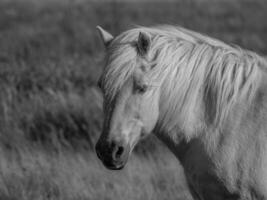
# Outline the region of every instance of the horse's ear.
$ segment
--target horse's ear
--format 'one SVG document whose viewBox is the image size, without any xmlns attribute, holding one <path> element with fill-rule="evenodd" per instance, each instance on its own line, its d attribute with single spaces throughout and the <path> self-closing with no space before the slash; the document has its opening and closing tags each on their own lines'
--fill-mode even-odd
<svg viewBox="0 0 267 200">
<path fill-rule="evenodd" d="M 111 43 L 114 38 L 112 35 L 99 26 L 96 27 L 96 28 L 98 31 L 104 44 L 106 47 Z"/>
<path fill-rule="evenodd" d="M 150 36 L 147 33 L 141 32 L 140 31 L 137 43 L 137 47 L 140 54 L 142 55 L 146 55 L 149 50 L 151 42 Z"/>
</svg>

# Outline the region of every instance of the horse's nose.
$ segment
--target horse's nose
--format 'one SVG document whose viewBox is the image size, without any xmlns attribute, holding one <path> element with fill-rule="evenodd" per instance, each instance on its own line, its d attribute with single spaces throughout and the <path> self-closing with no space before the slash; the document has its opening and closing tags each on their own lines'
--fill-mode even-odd
<svg viewBox="0 0 267 200">
<path fill-rule="evenodd" d="M 127 151 L 127 145 L 125 145 L 121 142 L 111 141 L 113 142 L 102 141 L 98 141 L 95 147 L 95 150 L 98 157 L 104 164 L 105 166 L 109 168 L 114 169 L 118 166 L 124 165 L 127 160 L 128 155 L 126 149 Z"/>
<path fill-rule="evenodd" d="M 123 155 L 124 151 L 124 147 L 121 143 L 113 141 L 111 142 L 104 142 L 98 141 L 95 147 L 95 150 L 97 155 L 99 159 L 103 160 L 103 159 L 107 160 L 108 159 L 112 159 L 114 161 L 119 161 Z"/>
<path fill-rule="evenodd" d="M 114 146 L 113 144 L 112 153 L 112 157 L 114 161 L 118 161 L 121 160 L 122 157 L 124 152 L 124 148 L 123 146 L 119 144 L 115 144 Z"/>
</svg>

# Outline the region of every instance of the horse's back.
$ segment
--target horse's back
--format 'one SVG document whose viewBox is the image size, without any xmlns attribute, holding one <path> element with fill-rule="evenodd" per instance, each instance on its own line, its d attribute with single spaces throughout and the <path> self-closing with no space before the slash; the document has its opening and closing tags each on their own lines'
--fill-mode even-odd
<svg viewBox="0 0 267 200">
<path fill-rule="evenodd" d="M 254 192 L 256 196 L 257 195 L 262 195 L 257 198 L 260 199 L 267 199 L 267 66 L 263 66 L 266 68 L 262 71 L 262 83 L 260 89 L 259 87 L 258 95 L 256 99 L 256 106 L 257 108 L 255 112 L 259 113 L 257 114 L 254 120 L 258 121 L 256 128 L 258 128 L 259 135 L 258 140 L 256 147 L 258 152 L 255 156 L 257 157 L 258 165 L 256 165 L 257 163 L 254 165 L 259 167 L 254 170 L 255 177 L 254 178 L 254 182 L 255 190 L 251 191 Z"/>
</svg>

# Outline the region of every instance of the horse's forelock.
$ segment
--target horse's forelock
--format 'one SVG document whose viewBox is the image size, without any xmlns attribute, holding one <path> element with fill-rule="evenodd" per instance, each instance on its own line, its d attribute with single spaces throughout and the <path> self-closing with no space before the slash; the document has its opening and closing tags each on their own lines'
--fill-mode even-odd
<svg viewBox="0 0 267 200">
<path fill-rule="evenodd" d="M 103 88 L 106 94 L 112 100 L 120 90 L 125 82 L 129 79 L 135 68 L 136 64 L 136 57 L 138 56 L 135 45 L 134 35 L 131 32 L 127 33 L 123 33 L 114 40 L 108 49 L 106 59 L 106 66 L 102 75 Z"/>
</svg>

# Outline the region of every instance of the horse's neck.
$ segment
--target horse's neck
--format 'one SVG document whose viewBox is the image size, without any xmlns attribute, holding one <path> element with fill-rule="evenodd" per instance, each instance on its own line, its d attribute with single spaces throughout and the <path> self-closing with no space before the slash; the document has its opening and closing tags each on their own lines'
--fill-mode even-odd
<svg viewBox="0 0 267 200">
<path fill-rule="evenodd" d="M 195 129 L 195 134 L 185 133 L 187 129 L 172 129 L 172 131 L 167 131 L 158 126 L 155 130 L 160 130 L 160 132 L 155 133 L 158 138 L 172 151 L 182 164 L 185 159 L 186 155 L 191 155 L 193 149 L 198 149 L 195 151 L 201 151 L 204 157 L 210 157 L 210 159 L 218 152 L 218 148 L 223 147 L 221 143 L 223 143 L 228 140 L 234 141 L 238 144 L 242 143 L 238 139 L 239 136 L 245 137 L 244 134 L 250 136 L 249 127 L 253 127 L 256 131 L 257 121 L 258 121 L 267 119 L 267 89 L 266 91 L 267 83 L 267 77 L 262 81 L 266 83 L 261 85 L 263 86 L 258 90 L 257 95 L 252 104 L 240 103 L 233 107 L 231 116 L 228 119 L 224 124 L 224 129 L 218 129 L 206 126 L 205 129 Z M 267 131 L 267 125 L 266 128 Z"/>
<path fill-rule="evenodd" d="M 188 147 L 187 143 L 183 140 L 177 140 L 170 137 L 169 134 L 165 134 L 164 132 L 158 132 L 154 134 L 170 149 L 170 150 L 180 161 L 184 159 L 185 151 L 186 153 Z"/>
<path fill-rule="evenodd" d="M 160 132 L 155 132 L 155 134 L 169 149 L 176 157 L 180 162 L 183 166 L 184 164 L 184 162 L 187 158 L 188 153 L 192 150 L 192 146 L 195 149 L 201 149 L 201 141 L 196 138 L 192 138 L 191 140 L 187 141 L 185 137 L 182 136 L 183 134 L 182 133 L 178 134 L 173 134 L 162 131 Z M 179 136 L 180 134 L 181 136 L 182 137 L 176 137 L 174 136 Z"/>
</svg>

